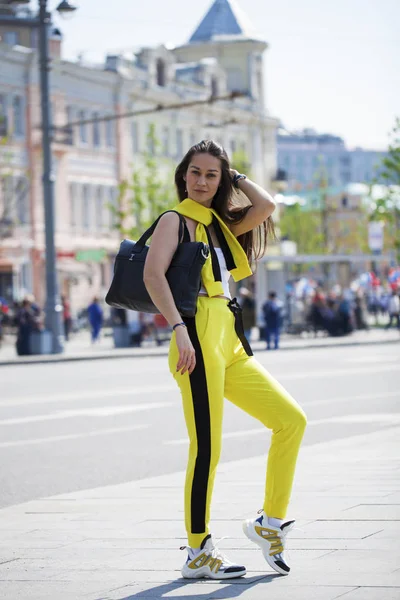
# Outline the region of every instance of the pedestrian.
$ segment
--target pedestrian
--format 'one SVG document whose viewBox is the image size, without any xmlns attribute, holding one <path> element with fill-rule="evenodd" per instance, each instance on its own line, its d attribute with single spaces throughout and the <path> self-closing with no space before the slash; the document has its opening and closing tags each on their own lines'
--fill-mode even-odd
<svg viewBox="0 0 400 600">
<path fill-rule="evenodd" d="M 16 316 L 17 333 L 16 344 L 16 350 L 18 355 L 22 356 L 31 354 L 31 336 L 33 331 L 37 330 L 38 325 L 37 323 L 36 310 L 32 306 L 31 298 L 27 297 L 23 299 L 21 306 L 18 310 Z"/>
<path fill-rule="evenodd" d="M 357 293 L 357 294 L 354 300 L 354 313 L 355 325 L 357 330 L 369 330 L 369 327 L 366 315 L 365 299 L 362 293 Z"/>
<path fill-rule="evenodd" d="M 92 303 L 89 305 L 87 310 L 88 314 L 88 318 L 91 329 L 91 338 L 93 344 L 98 341 L 103 321 L 103 311 L 100 305 L 97 297 L 94 297 Z"/>
<path fill-rule="evenodd" d="M 69 341 L 69 336 L 71 331 L 72 321 L 72 317 L 70 303 L 68 299 L 67 299 L 65 295 L 62 295 L 61 300 L 62 300 L 63 314 L 64 336 L 66 341 Z"/>
<path fill-rule="evenodd" d="M 172 212 L 163 215 L 155 229 L 147 256 L 144 274 L 145 283 L 152 300 L 173 329 L 169 353 L 169 367 L 180 389 L 189 440 L 189 452 L 185 486 L 185 524 L 188 538 L 187 559 L 181 571 L 185 578 L 227 579 L 245 575 L 245 566 L 230 562 L 214 543 L 209 530 L 210 508 L 214 479 L 221 451 L 223 405 L 224 397 L 260 421 L 273 432 L 266 481 L 266 489 L 262 514 L 243 523 L 245 535 L 261 547 L 266 561 L 277 573 L 288 574 L 290 569 L 283 554 L 287 535 L 295 521 L 284 522 L 291 492 L 297 456 L 306 424 L 305 414 L 288 392 L 257 362 L 243 333 L 240 309 L 236 299 L 231 299 L 228 282 L 231 274 L 237 282 L 251 275 L 249 261 L 264 254 L 265 244 L 258 243 L 274 232 L 270 216 L 276 206 L 268 192 L 232 168 L 225 150 L 214 141 L 203 141 L 191 147 L 176 169 L 175 180 L 180 203 L 173 209 L 185 217 L 191 241 L 209 241 L 210 255 L 202 268 L 202 286 L 199 292 L 196 315 L 192 318 L 182 318 L 176 307 L 165 274 L 176 251 L 180 218 Z M 239 188 L 248 199 L 247 206 L 238 206 L 234 188 Z"/>
<path fill-rule="evenodd" d="M 282 323 L 282 315 L 283 307 L 282 302 L 278 299 L 275 291 L 271 291 L 269 294 L 268 299 L 262 307 L 263 317 L 264 315 L 266 347 L 268 351 L 271 349 L 271 344 L 272 338 L 274 343 L 274 349 L 279 349 L 280 334 Z"/>
<path fill-rule="evenodd" d="M 393 320 L 397 325 L 397 327 L 400 331 L 400 299 L 398 294 L 396 290 L 392 290 L 392 293 L 389 299 L 388 303 L 388 307 L 389 321 L 385 328 L 385 329 L 389 329 L 391 327 Z"/>
<path fill-rule="evenodd" d="M 250 342 L 252 329 L 255 325 L 255 303 L 252 292 L 244 287 L 239 288 L 239 303 L 242 309 L 242 314 L 244 333 L 248 342 Z"/>
<path fill-rule="evenodd" d="M 0 342 L 2 342 L 3 338 L 3 325 L 4 319 L 3 304 L 0 297 Z"/>
<path fill-rule="evenodd" d="M 352 311 L 351 302 L 347 294 L 345 293 L 339 296 L 338 300 L 338 304 L 336 313 L 339 324 L 339 329 L 342 335 L 347 335 L 353 332 L 353 316 Z"/>
</svg>

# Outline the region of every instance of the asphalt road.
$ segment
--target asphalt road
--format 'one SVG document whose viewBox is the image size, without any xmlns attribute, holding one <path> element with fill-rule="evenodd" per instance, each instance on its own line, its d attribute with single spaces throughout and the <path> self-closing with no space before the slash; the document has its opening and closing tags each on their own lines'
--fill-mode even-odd
<svg viewBox="0 0 400 600">
<path fill-rule="evenodd" d="M 184 469 L 187 451 L 186 431 L 181 408 L 179 392 L 169 373 L 166 358 L 134 358 L 0 367 L 0 508 L 41 497 L 125 482 Z M 306 445 L 392 427 L 400 422 L 400 344 L 257 353 L 257 357 L 292 394 L 306 411 L 309 421 L 304 441 Z M 258 422 L 226 401 L 222 462 L 267 454 L 270 437 Z"/>
</svg>

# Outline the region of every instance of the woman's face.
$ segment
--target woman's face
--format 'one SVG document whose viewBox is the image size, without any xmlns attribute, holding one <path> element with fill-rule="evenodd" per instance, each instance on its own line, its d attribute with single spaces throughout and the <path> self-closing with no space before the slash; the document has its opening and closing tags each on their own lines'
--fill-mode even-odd
<svg viewBox="0 0 400 600">
<path fill-rule="evenodd" d="M 201 153 L 193 155 L 184 179 L 185 179 L 188 197 L 195 201 L 208 207 L 210 207 L 214 196 L 217 192 L 221 179 L 222 172 L 220 159 L 213 156 L 207 153 Z"/>
</svg>

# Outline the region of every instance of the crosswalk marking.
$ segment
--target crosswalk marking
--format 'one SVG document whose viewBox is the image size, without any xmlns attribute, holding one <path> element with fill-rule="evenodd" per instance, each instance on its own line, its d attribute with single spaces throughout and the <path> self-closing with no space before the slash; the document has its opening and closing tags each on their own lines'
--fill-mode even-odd
<svg viewBox="0 0 400 600">
<path fill-rule="evenodd" d="M 43 415 L 36 415 L 16 418 L 12 418 L 0 420 L 0 426 L 14 425 L 18 424 L 40 422 L 70 418 L 91 417 L 106 417 L 121 414 L 125 414 L 152 410 L 174 406 L 175 402 L 150 402 L 142 404 L 115 406 L 108 406 L 89 408 L 85 408 L 73 410 L 65 410 Z"/>
<path fill-rule="evenodd" d="M 38 438 L 14 441 L 6 442 L 0 442 L 0 448 L 4 448 L 31 445 L 37 445 L 45 443 L 49 443 L 83 438 L 96 437 L 106 435 L 111 435 L 120 433 L 146 429 L 150 426 L 146 424 L 140 424 L 127 427 L 105 429 L 74 434 L 70 434 L 43 438 Z"/>
<path fill-rule="evenodd" d="M 172 391 L 178 390 L 176 383 L 172 382 L 166 384 L 156 385 L 134 386 L 127 388 L 110 388 L 97 390 L 93 389 L 84 391 L 73 391 L 65 393 L 57 393 L 50 395 L 33 396 L 10 398 L 6 400 L 0 399 L 0 407 L 13 406 L 21 406 L 26 405 L 51 403 L 68 401 L 69 402 L 80 402 L 84 400 L 108 398 L 114 398 L 122 396 L 132 396 Z"/>
</svg>

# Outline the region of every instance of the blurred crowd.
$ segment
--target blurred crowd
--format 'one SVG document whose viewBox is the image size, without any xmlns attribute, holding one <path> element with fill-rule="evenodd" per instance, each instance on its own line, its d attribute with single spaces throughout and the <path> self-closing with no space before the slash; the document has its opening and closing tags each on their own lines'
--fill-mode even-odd
<svg viewBox="0 0 400 600">
<path fill-rule="evenodd" d="M 290 333 L 317 332 L 324 332 L 328 335 L 334 336 L 347 335 L 355 330 L 367 330 L 371 325 L 380 326 L 388 329 L 393 326 L 400 328 L 400 269 L 395 269 L 391 280 L 382 281 L 372 273 L 363 274 L 351 283 L 348 288 L 343 289 L 338 285 L 334 285 L 330 290 L 325 290 L 311 279 L 302 278 L 289 287 L 285 301 L 284 312 L 285 330 Z"/>
<path fill-rule="evenodd" d="M 237 292 L 238 300 L 242 308 L 244 334 L 250 342 L 258 328 L 257 338 L 264 341 L 267 349 L 278 349 L 282 332 L 295 335 L 309 334 L 313 335 L 344 336 L 351 334 L 355 330 L 368 330 L 372 325 L 388 329 L 395 326 L 400 332 L 400 268 L 390 270 L 388 279 L 382 281 L 372 273 L 365 273 L 352 282 L 347 289 L 343 289 L 337 284 L 326 290 L 310 277 L 300 277 L 287 284 L 285 297 L 279 298 L 275 291 L 271 291 L 261 304 L 261 314 L 257 315 L 254 292 L 246 287 L 240 287 Z M 171 329 L 163 315 L 113 309 L 104 312 L 102 303 L 97 296 L 86 307 L 73 315 L 68 297 L 62 295 L 60 310 L 65 341 L 69 341 L 71 335 L 82 330 L 88 331 L 93 345 L 99 341 L 102 329 L 106 327 L 113 331 L 115 346 L 140 346 L 146 341 L 159 346 L 170 339 Z M 32 295 L 28 295 L 20 302 L 9 303 L 0 296 L 0 343 L 5 334 L 13 334 L 17 355 L 31 354 L 32 338 L 44 330 L 44 311 Z M 123 336 L 115 336 L 118 329 Z"/>
</svg>

